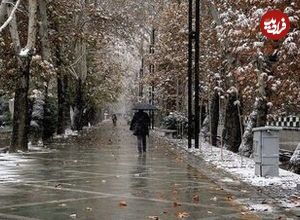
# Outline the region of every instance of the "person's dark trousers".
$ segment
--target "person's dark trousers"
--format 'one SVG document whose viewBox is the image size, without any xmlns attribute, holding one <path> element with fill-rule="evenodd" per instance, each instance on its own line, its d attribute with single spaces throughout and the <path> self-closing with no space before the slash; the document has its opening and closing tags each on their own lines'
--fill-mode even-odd
<svg viewBox="0 0 300 220">
<path fill-rule="evenodd" d="M 137 139 L 138 151 L 139 153 L 146 152 L 146 135 L 139 135 L 138 137 L 137 135 Z"/>
</svg>

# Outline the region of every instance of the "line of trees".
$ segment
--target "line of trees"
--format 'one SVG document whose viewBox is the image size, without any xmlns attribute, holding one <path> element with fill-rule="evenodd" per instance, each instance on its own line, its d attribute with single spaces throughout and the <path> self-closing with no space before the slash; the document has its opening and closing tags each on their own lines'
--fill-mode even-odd
<svg viewBox="0 0 300 220">
<path fill-rule="evenodd" d="M 238 152 L 248 157 L 253 153 L 252 128 L 260 126 L 265 126 L 268 119 L 280 115 L 299 114 L 300 100 L 299 74 L 300 44 L 300 2 L 295 0 L 285 1 L 260 1 L 228 0 L 224 1 L 214 0 L 212 1 L 202 1 L 201 12 L 201 45 L 200 70 L 201 88 L 200 95 L 201 105 L 206 106 L 207 117 L 203 125 L 209 127 L 203 130 L 210 131 L 212 144 L 216 146 L 218 128 L 222 122 L 224 126 L 222 137 L 224 146 L 231 151 Z M 155 82 L 157 90 L 156 97 L 159 103 L 167 112 L 174 111 L 186 113 L 187 99 L 187 64 L 188 25 L 187 6 L 187 1 L 169 1 L 156 21 L 156 26 L 158 37 L 155 56 L 148 59 L 156 64 L 155 74 L 149 75 L 147 80 L 151 83 Z M 278 9 L 288 14 L 291 24 L 291 30 L 286 38 L 278 41 L 267 40 L 259 31 L 260 18 L 269 9 Z M 248 123 L 244 126 L 244 118 L 249 118 Z"/>
<path fill-rule="evenodd" d="M 14 99 L 13 125 L 10 152 L 23 151 L 28 151 L 28 138 L 32 130 L 37 130 L 36 138 L 46 140 L 51 138 L 53 134 L 64 134 L 66 129 L 70 127 L 74 130 L 80 130 L 89 122 L 94 122 L 96 113 L 108 104 L 116 101 L 122 90 L 122 79 L 128 69 L 122 60 L 126 55 L 117 53 L 119 45 L 134 45 L 141 28 L 134 23 L 135 17 L 142 19 L 142 14 L 137 10 L 133 16 L 129 16 L 129 11 L 133 11 L 137 3 L 131 0 L 123 1 L 76 0 L 72 1 L 62 0 L 58 1 L 46 0 L 1 0 L 0 7 L 0 86 L 1 94 Z"/>
</svg>

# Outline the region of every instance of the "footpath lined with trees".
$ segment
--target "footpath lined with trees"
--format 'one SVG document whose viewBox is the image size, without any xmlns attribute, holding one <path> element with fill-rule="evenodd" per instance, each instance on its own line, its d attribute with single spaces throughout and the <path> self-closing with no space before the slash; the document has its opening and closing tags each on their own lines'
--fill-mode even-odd
<svg viewBox="0 0 300 220">
<path fill-rule="evenodd" d="M 216 1 L 201 1 L 200 42 L 200 93 L 194 95 L 199 95 L 201 106 L 201 122 L 202 132 L 210 137 L 210 142 L 216 147 L 219 135 L 222 136 L 222 143 L 225 148 L 248 157 L 253 153 L 253 137 L 252 128 L 265 126 L 280 116 L 299 116 L 300 93 L 299 78 L 299 60 L 300 28 L 299 24 L 300 10 L 300 3 L 296 1 L 278 1 L 274 2 L 258 1 Z M 147 76 L 145 80 L 156 88 L 156 96 L 157 102 L 163 109 L 163 114 L 169 112 L 175 112 L 173 119 L 181 125 L 187 111 L 187 72 L 188 18 L 187 14 L 188 8 L 188 2 L 180 1 L 168 2 L 156 22 L 157 40 L 155 47 L 155 54 L 147 57 L 147 62 L 155 64 L 155 73 Z M 288 15 L 291 22 L 291 29 L 287 37 L 278 41 L 267 40 L 261 33 L 259 27 L 261 16 L 270 9 L 279 9 Z M 299 172 L 299 158 L 297 150 L 291 163 L 291 169 Z M 223 128 L 222 135 L 218 131 L 220 127 Z"/>
<path fill-rule="evenodd" d="M 184 1 L 167 1 L 163 0 L 139 1 L 128 0 L 124 1 L 72 1 L 30 0 L 26 1 L 2 0 L 0 6 L 0 73 L 1 99 L 6 101 L 13 98 L 13 121 L 9 115 L 4 116 L 6 123 L 12 125 L 13 130 L 10 151 L 26 150 L 29 135 L 38 140 L 48 140 L 54 133 L 63 134 L 68 127 L 80 131 L 83 126 L 96 121 L 97 114 L 108 105 L 117 101 L 121 94 L 128 102 L 137 100 L 136 91 L 141 83 L 152 87 L 150 93 L 151 99 L 161 110 L 163 116 L 175 111 L 179 122 L 184 125 L 187 113 L 187 89 L 188 3 Z M 278 1 L 274 2 L 230 0 L 222 1 L 201 1 L 200 40 L 200 94 L 193 94 L 200 97 L 201 121 L 202 131 L 210 136 L 210 142 L 215 146 L 218 141 L 218 131 L 222 125 L 222 143 L 225 148 L 249 157 L 253 150 L 252 128 L 265 125 L 279 116 L 299 116 L 300 89 L 299 84 L 299 29 L 300 5 L 299 1 Z M 259 23 L 262 16 L 268 9 L 279 9 L 287 14 L 291 22 L 291 29 L 287 37 L 278 41 L 267 40 L 259 31 Z M 292 170 L 299 165 L 298 159 L 294 159 Z M 135 74 L 140 75 L 141 79 L 134 80 Z M 150 43 L 150 54 L 146 52 Z M 1 107 L 7 111 L 8 105 Z M 248 123 L 244 123 L 244 118 L 248 118 Z M 168 124 L 168 117 L 163 123 Z M 147 92 L 141 94 L 147 97 Z M 141 59 L 141 68 L 138 59 Z"/>
<path fill-rule="evenodd" d="M 28 138 L 45 141 L 52 137 L 55 133 L 59 135 L 64 134 L 67 128 L 80 131 L 85 125 L 96 123 L 102 110 L 111 103 L 117 101 L 124 87 L 123 78 L 131 74 L 134 68 L 132 62 L 139 53 L 141 37 L 146 30 L 143 30 L 144 14 L 139 13 L 138 7 L 146 11 L 144 3 L 133 1 L 106 1 L 90 0 L 86 1 L 80 0 L 72 1 L 32 0 L 24 1 L 2 0 L 0 6 L 0 93 L 2 109 L 5 114 L 9 114 L 8 105 L 13 114 L 4 118 L 4 124 L 12 126 L 12 136 L 9 152 L 28 151 Z"/>
</svg>

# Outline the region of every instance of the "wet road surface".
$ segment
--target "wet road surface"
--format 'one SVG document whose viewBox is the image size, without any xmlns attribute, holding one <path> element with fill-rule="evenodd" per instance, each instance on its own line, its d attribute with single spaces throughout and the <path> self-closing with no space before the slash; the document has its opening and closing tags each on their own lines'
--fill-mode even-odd
<svg viewBox="0 0 300 220">
<path fill-rule="evenodd" d="M 110 122 L 105 122 L 97 129 L 92 131 L 84 137 L 76 138 L 72 141 L 67 143 L 62 142 L 49 146 L 52 150 L 32 152 L 20 155 L 0 155 L 0 219 L 31 219 L 54 220 L 77 219 L 100 220 L 130 220 L 157 219 L 161 220 L 188 219 L 260 219 L 255 216 L 244 212 L 242 207 L 231 199 L 231 195 L 216 185 L 195 169 L 191 167 L 175 156 L 167 151 L 164 146 L 155 146 L 151 140 L 147 155 L 138 155 L 135 146 L 135 138 L 131 136 L 127 126 L 119 124 L 117 127 L 113 127 Z"/>
</svg>

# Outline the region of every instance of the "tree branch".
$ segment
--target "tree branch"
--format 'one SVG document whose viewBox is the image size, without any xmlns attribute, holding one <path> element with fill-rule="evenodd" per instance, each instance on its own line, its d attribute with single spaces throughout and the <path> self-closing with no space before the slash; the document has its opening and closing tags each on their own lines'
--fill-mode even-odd
<svg viewBox="0 0 300 220">
<path fill-rule="evenodd" d="M 0 4 L 0 23 L 3 23 L 6 15 L 6 9 L 7 5 L 6 5 L 8 0 L 2 0 Z"/>
<path fill-rule="evenodd" d="M 22 0 L 18 0 L 14 6 L 14 8 L 12 9 L 10 14 L 8 18 L 0 28 L 0 33 L 6 28 L 13 19 L 14 15 L 15 15 L 15 11 L 16 11 L 21 1 Z M 0 21 L 2 21 L 2 18 L 3 20 L 5 9 L 7 8 L 6 4 L 9 2 L 6 0 L 5 0 L 1 3 L 0 10 Z M 3 14 L 3 17 L 2 16 Z"/>
<path fill-rule="evenodd" d="M 37 0 L 28 0 L 29 4 L 29 17 L 28 32 L 28 36 L 26 48 L 27 49 L 31 51 L 34 49 L 36 41 L 37 29 Z"/>
</svg>

